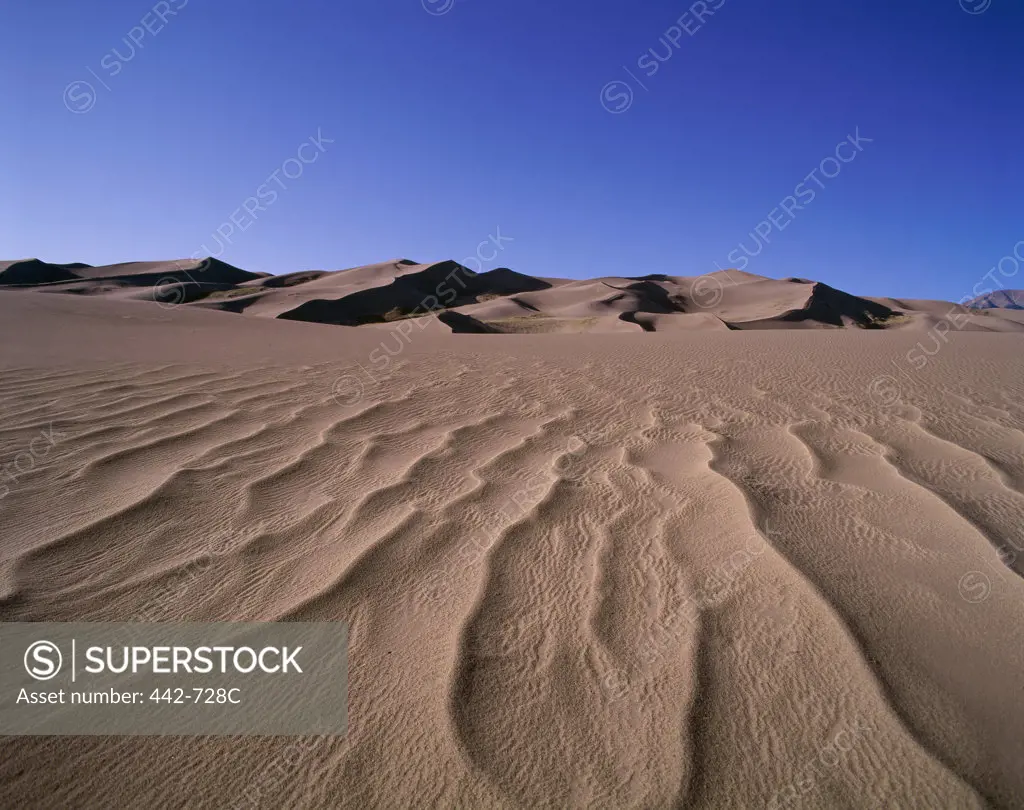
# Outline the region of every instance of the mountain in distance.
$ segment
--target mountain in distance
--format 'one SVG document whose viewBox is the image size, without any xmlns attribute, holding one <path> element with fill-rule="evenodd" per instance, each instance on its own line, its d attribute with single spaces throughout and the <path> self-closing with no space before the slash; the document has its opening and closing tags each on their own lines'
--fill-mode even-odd
<svg viewBox="0 0 1024 810">
<path fill-rule="evenodd" d="M 983 309 L 1001 308 L 1017 310 L 1024 310 L 1024 290 L 1000 290 L 979 296 L 966 303 L 968 307 Z"/>
</svg>

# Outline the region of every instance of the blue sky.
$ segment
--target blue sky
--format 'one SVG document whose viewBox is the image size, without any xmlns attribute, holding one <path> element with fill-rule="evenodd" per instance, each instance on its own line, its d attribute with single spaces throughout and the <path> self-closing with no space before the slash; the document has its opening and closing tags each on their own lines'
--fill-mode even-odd
<svg viewBox="0 0 1024 810">
<path fill-rule="evenodd" d="M 855 293 L 959 299 L 1024 237 L 1024 107 L 1024 8 L 1015 0 L 720 0 L 626 3 L 616 0 L 290 0 L 107 0 L 96 2 L 5 3 L 0 78 L 8 115 L 0 136 L 7 191 L 0 206 L 0 257 L 101 263 L 185 257 L 205 251 L 246 269 L 278 273 L 304 269 L 338 269 L 401 256 L 423 261 L 452 258 L 550 276 L 698 274 L 743 263 L 750 273 L 817 278 Z M 836 161 L 836 146 L 852 135 L 862 148 Z"/>
</svg>

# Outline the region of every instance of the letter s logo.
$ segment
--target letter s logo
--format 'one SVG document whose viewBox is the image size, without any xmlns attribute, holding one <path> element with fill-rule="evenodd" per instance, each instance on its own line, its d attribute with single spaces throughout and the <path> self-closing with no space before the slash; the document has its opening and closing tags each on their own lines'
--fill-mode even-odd
<svg viewBox="0 0 1024 810">
<path fill-rule="evenodd" d="M 25 653 L 24 662 L 26 670 L 30 676 L 37 680 L 49 680 L 58 674 L 62 665 L 62 656 L 58 647 L 52 642 L 43 640 L 35 642 L 28 647 Z"/>
</svg>

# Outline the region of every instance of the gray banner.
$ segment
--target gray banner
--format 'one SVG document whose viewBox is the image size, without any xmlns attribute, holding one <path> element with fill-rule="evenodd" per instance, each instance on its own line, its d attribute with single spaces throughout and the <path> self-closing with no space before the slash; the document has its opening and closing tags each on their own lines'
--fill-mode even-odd
<svg viewBox="0 0 1024 810">
<path fill-rule="evenodd" d="M 344 735 L 347 722 L 347 625 L 343 623 L 227 623 L 203 624 L 127 623 L 39 623 L 0 623 L 0 735 Z"/>
</svg>

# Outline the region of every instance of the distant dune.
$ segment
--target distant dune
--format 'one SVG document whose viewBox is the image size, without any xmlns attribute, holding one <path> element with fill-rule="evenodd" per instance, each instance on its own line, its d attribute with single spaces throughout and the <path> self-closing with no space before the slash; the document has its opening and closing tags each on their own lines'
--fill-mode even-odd
<svg viewBox="0 0 1024 810">
<path fill-rule="evenodd" d="M 82 265 L 71 265 L 49 264 L 36 259 L 0 261 L 0 285 L 39 285 L 78 279 L 80 277 L 73 270 L 86 267 Z"/>
<path fill-rule="evenodd" d="M 1001 307 L 981 310 L 947 302 L 858 297 L 813 280 L 799 278 L 773 279 L 732 269 L 699 276 L 650 275 L 579 280 L 531 277 L 503 267 L 478 274 L 451 260 L 426 264 L 400 259 L 339 271 L 309 270 L 275 276 L 248 272 L 215 259 L 128 263 L 97 267 L 81 264 L 50 264 L 33 259 L 16 262 L 0 262 L 0 284 L 13 289 L 146 300 L 166 305 L 186 305 L 239 314 L 356 327 L 447 313 L 440 321 L 450 332 L 493 333 L 665 332 L 703 330 L 830 329 L 905 329 L 925 331 L 952 319 L 958 331 L 1024 331 L 1023 319 L 1009 314 L 1007 308 L 1021 309 L 1024 295 L 1008 291 L 991 303 L 971 303 L 973 307 Z"/>
<path fill-rule="evenodd" d="M 0 284 L 12 289 L 38 289 L 45 292 L 84 295 L 98 295 L 176 304 L 202 300 L 214 293 L 227 293 L 245 282 L 264 278 L 266 274 L 250 273 L 215 259 L 144 262 L 132 262 L 96 267 L 84 264 L 51 264 L 34 259 L 13 262 L 0 262 Z"/>
<path fill-rule="evenodd" d="M 975 308 L 1003 308 L 1020 310 L 1024 309 L 1024 290 L 1001 290 L 980 296 L 967 302 L 967 306 Z"/>
</svg>

